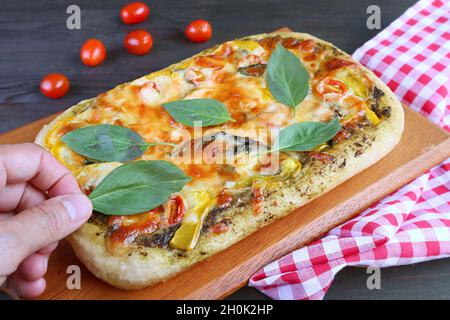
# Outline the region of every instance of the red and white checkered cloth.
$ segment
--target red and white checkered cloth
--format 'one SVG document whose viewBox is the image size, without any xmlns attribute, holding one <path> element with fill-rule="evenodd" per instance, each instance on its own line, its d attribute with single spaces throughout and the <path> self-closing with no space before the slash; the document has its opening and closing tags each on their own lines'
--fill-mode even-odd
<svg viewBox="0 0 450 320">
<path fill-rule="evenodd" d="M 336 273 L 346 266 L 374 266 L 383 267 L 416 263 L 450 256 L 450 158 L 441 164 L 379 202 L 344 224 L 331 230 L 324 238 L 298 250 L 268 265 L 251 277 L 249 284 L 274 299 L 322 299 L 333 280 Z M 399 18 L 356 51 L 353 56 L 375 72 L 393 91 L 400 100 L 450 132 L 450 1 L 421 0 L 409 9 Z"/>
</svg>

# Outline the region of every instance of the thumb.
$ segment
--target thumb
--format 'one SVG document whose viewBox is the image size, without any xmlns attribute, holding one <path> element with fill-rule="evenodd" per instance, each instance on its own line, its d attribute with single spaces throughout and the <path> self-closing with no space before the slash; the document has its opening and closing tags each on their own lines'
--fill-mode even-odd
<svg viewBox="0 0 450 320">
<path fill-rule="evenodd" d="M 10 226 L 10 231 L 14 233 L 14 237 L 17 241 L 15 248 L 15 255 L 21 261 L 32 253 L 46 246 L 67 236 L 81 226 L 89 217 L 92 211 L 92 206 L 91 201 L 83 194 L 77 193 L 75 194 L 66 194 L 52 198 L 32 208 L 23 211 L 7 221 Z"/>
</svg>

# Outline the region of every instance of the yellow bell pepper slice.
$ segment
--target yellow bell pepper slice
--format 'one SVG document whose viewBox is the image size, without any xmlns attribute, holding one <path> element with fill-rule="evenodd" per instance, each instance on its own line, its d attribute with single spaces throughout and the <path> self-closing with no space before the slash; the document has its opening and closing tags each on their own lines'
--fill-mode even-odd
<svg viewBox="0 0 450 320">
<path fill-rule="evenodd" d="M 182 70 L 187 68 L 193 64 L 193 60 L 191 59 L 187 59 L 183 61 L 177 65 L 175 69 L 178 70 Z"/>
<path fill-rule="evenodd" d="M 288 158 L 282 162 L 282 171 L 280 176 L 279 179 L 281 178 L 282 180 L 286 179 L 290 177 L 295 177 L 300 171 L 302 167 L 300 161 L 294 158 Z"/>
<path fill-rule="evenodd" d="M 156 77 L 165 76 L 169 76 L 173 73 L 172 72 L 171 70 L 166 68 L 166 69 L 161 70 L 157 71 L 145 76 L 144 77 L 149 80 L 155 79 Z"/>
<path fill-rule="evenodd" d="M 262 96 L 263 100 L 265 101 L 269 101 L 274 99 L 273 96 L 270 91 L 269 88 L 262 88 L 260 89 Z"/>
<path fill-rule="evenodd" d="M 80 164 L 83 160 L 85 158 L 77 154 L 70 149 L 69 150 L 67 146 L 64 142 L 59 141 L 50 148 L 50 153 L 57 159 L 67 168 L 71 171 L 73 175 L 77 174 L 80 167 Z M 63 151 L 70 154 L 68 156 L 64 157 L 63 155 Z"/>
<path fill-rule="evenodd" d="M 364 78 L 360 75 L 356 73 L 356 71 L 352 68 L 345 68 L 335 74 L 334 78 L 340 81 L 345 84 L 347 88 L 351 88 L 353 90 L 354 94 L 364 99 L 368 98 L 369 92 L 367 85 L 369 85 L 364 82 Z"/>
<path fill-rule="evenodd" d="M 375 113 L 375 112 L 371 110 L 368 106 L 365 106 L 365 111 L 367 119 L 375 126 L 379 124 L 380 123 L 380 119 L 378 117 Z"/>
<path fill-rule="evenodd" d="M 321 152 L 326 150 L 329 149 L 329 145 L 327 143 L 323 143 L 319 145 L 312 150 L 316 152 Z"/>
<path fill-rule="evenodd" d="M 236 45 L 240 48 L 243 49 L 250 51 L 252 51 L 258 48 L 262 48 L 256 41 L 250 40 L 237 40 L 233 42 Z"/>
<path fill-rule="evenodd" d="M 198 240 L 203 224 L 203 222 L 208 213 L 215 203 L 208 191 L 196 191 L 191 195 L 196 205 L 192 209 L 188 209 L 184 217 L 180 227 L 175 233 L 170 242 L 170 246 L 174 248 L 189 251 L 194 248 Z"/>
<path fill-rule="evenodd" d="M 281 173 L 277 175 L 272 176 L 258 175 L 254 175 L 246 178 L 236 184 L 236 187 L 239 188 L 249 187 L 256 181 L 268 183 L 282 181 L 290 177 L 296 176 L 300 171 L 302 167 L 301 162 L 294 158 L 288 158 L 282 162 L 281 167 Z"/>
</svg>

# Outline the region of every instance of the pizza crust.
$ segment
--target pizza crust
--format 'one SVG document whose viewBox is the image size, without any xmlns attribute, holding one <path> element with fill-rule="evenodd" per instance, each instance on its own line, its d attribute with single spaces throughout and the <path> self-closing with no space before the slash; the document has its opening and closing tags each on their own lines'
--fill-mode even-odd
<svg viewBox="0 0 450 320">
<path fill-rule="evenodd" d="M 254 215 L 250 202 L 243 206 L 229 208 L 225 214 L 233 216 L 233 222 L 227 232 L 215 235 L 203 233 L 194 249 L 186 255 L 179 256 L 177 251 L 161 248 L 133 247 L 126 255 L 112 256 L 105 248 L 104 228 L 90 223 L 84 225 L 69 237 L 69 241 L 77 256 L 93 274 L 113 286 L 128 290 L 139 289 L 173 277 L 197 262 L 228 247 L 268 224 L 288 214 L 297 208 L 317 198 L 378 161 L 391 151 L 400 140 L 404 125 L 403 107 L 388 87 L 370 71 L 363 67 L 367 75 L 384 94 L 382 98 L 391 108 L 391 115 L 377 126 L 368 128 L 333 147 L 333 153 L 336 157 L 336 161 L 326 166 L 317 162 L 310 165 L 306 171 L 282 186 L 269 191 L 263 211 L 258 215 Z M 42 129 L 36 138 L 36 143 L 44 146 L 44 138 L 52 127 L 63 119 L 89 107 L 91 99 L 73 106 Z M 311 39 L 327 45 L 331 44 L 307 34 L 290 32 L 278 32 L 282 36 Z M 363 145 L 363 152 L 356 157 L 355 144 Z M 255 39 L 268 35 L 263 34 L 249 37 Z"/>
</svg>

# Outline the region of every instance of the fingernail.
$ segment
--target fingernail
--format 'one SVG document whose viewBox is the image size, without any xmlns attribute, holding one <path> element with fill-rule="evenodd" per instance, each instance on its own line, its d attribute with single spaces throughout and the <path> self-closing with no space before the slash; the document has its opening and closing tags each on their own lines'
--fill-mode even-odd
<svg viewBox="0 0 450 320">
<path fill-rule="evenodd" d="M 62 202 L 70 218 L 73 222 L 77 222 L 83 220 L 87 220 L 92 212 L 92 206 L 91 202 L 85 195 L 81 194 L 72 194 L 70 195 L 65 195 Z"/>
</svg>

